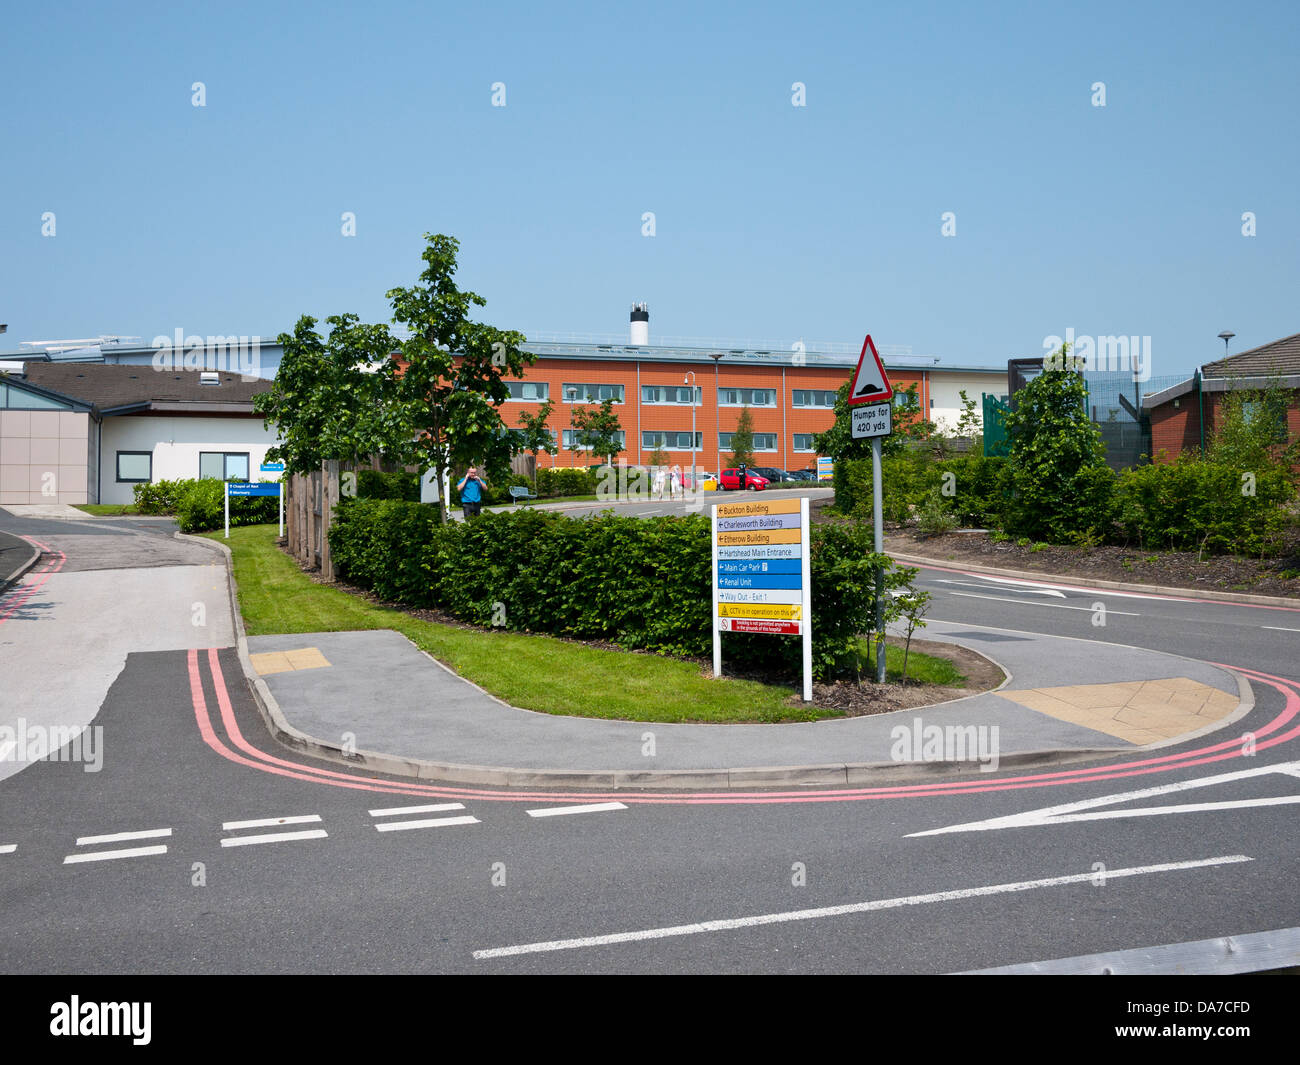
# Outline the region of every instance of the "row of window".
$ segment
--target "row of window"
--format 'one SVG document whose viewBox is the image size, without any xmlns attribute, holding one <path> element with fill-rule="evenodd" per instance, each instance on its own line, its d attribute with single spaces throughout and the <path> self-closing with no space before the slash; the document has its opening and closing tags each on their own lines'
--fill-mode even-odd
<svg viewBox="0 0 1300 1065">
<path fill-rule="evenodd" d="M 642 431 L 642 449 L 649 451 L 659 448 L 677 451 L 703 451 L 704 434 L 697 431 L 694 435 L 694 449 L 691 445 L 692 434 L 688 431 L 660 431 Z M 778 452 L 778 436 L 774 433 L 754 433 L 754 451 Z M 795 433 L 793 437 L 793 452 L 814 453 L 812 433 Z M 575 448 L 575 430 L 563 430 L 563 449 L 568 450 L 589 450 Z M 730 451 L 734 433 L 718 433 L 718 446 L 720 450 Z M 625 444 L 625 432 L 619 431 L 619 441 L 621 445 Z M 556 440 L 555 430 L 548 430 L 553 444 Z M 517 437 L 522 435 L 522 430 L 511 430 Z"/>
<path fill-rule="evenodd" d="M 624 385 L 615 384 L 562 383 L 560 391 L 565 403 L 597 403 L 609 399 L 616 403 L 623 403 L 625 398 Z M 696 406 L 703 404 L 703 387 L 641 386 L 641 402 L 650 405 L 692 405 L 692 392 Z M 777 407 L 777 389 L 720 388 L 719 393 L 719 406 Z M 511 381 L 506 383 L 511 401 L 545 402 L 550 398 L 550 385 L 546 382 Z M 792 407 L 830 409 L 834 407 L 836 396 L 835 390 L 793 389 L 792 394 Z M 903 407 L 905 397 L 896 394 L 895 406 Z"/>
<path fill-rule="evenodd" d="M 248 481 L 250 476 L 250 453 L 200 452 L 198 478 Z M 148 483 L 152 481 L 152 451 L 117 451 L 116 456 L 116 480 L 120 483 Z"/>
</svg>

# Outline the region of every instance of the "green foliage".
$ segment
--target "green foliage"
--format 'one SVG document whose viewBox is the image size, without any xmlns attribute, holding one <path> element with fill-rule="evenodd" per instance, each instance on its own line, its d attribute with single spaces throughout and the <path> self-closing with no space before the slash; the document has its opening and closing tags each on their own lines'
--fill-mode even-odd
<svg viewBox="0 0 1300 1065">
<path fill-rule="evenodd" d="M 214 477 L 176 482 L 180 486 L 176 494 L 175 515 L 181 533 L 203 532 L 224 528 L 224 483 Z M 230 527 L 269 523 L 278 521 L 279 503 L 276 496 L 249 496 L 230 498 Z"/>
<path fill-rule="evenodd" d="M 139 483 L 133 486 L 134 499 L 140 514 L 157 515 L 171 514 L 175 513 L 181 496 L 194 481 L 179 479 L 175 480 L 162 480 L 151 483 Z"/>
<path fill-rule="evenodd" d="M 1016 394 L 1016 409 L 1005 416 L 1010 439 L 1010 484 L 1012 493 L 1006 518 L 1009 531 L 1053 543 L 1071 543 L 1104 535 L 1110 528 L 1115 478 L 1105 461 L 1105 447 L 1099 431 L 1088 416 L 1086 389 L 1082 375 L 1066 365 L 1059 369 L 1047 369 Z M 1066 363 L 1066 344 L 1059 353 L 1045 361 L 1045 365 Z"/>
<path fill-rule="evenodd" d="M 518 422 L 523 431 L 517 433 L 516 442 L 521 451 L 531 452 L 534 457 L 534 482 L 538 467 L 537 460 L 541 452 L 553 456 L 558 453 L 559 448 L 547 427 L 547 422 L 554 409 L 554 403 L 549 399 L 543 402 L 536 413 L 521 412 Z"/>
<path fill-rule="evenodd" d="M 902 454 L 908 448 L 908 441 L 931 439 L 936 431 L 936 425 L 921 415 L 917 384 L 912 384 L 897 390 L 893 414 L 893 432 L 882 440 L 882 456 Z M 852 439 L 851 434 L 851 409 L 848 403 L 848 393 L 852 381 L 846 381 L 839 389 L 834 407 L 835 421 L 830 429 L 814 436 L 814 447 L 817 454 L 831 457 L 837 466 L 841 460 L 871 457 L 871 439 Z"/>
<path fill-rule="evenodd" d="M 582 521 L 531 508 L 483 515 L 475 522 L 438 524 L 435 508 L 389 501 L 355 499 L 341 504 L 329 535 L 339 575 L 388 599 L 445 610 L 468 623 L 592 640 L 608 640 L 626 648 L 683 656 L 706 656 L 711 646 L 711 540 L 708 520 L 700 515 L 638 519 L 607 513 Z M 814 526 L 811 549 L 814 673 L 823 678 L 857 665 L 857 636 L 873 625 L 875 566 L 885 563 L 887 588 L 903 587 L 917 571 L 893 568 L 888 558 L 871 554 L 871 531 L 853 523 Z M 799 640 L 762 635 L 725 634 L 723 653 L 728 664 L 798 673 L 800 662 Z M 897 613 L 891 596 L 886 617 Z"/>
<path fill-rule="evenodd" d="M 882 509 L 885 520 L 899 523 L 908 521 L 937 494 L 937 504 L 952 514 L 958 526 L 991 527 L 998 523 L 1009 498 L 1007 460 L 973 452 L 938 461 L 922 451 L 909 450 L 882 460 Z M 871 460 L 857 459 L 838 463 L 835 468 L 835 496 L 837 509 L 865 521 L 871 520 L 872 496 Z M 945 485 L 951 486 L 951 496 L 942 491 Z"/>
<path fill-rule="evenodd" d="M 1257 471 L 1275 468 L 1291 468 L 1300 463 L 1300 436 L 1292 440 L 1286 415 L 1297 394 L 1284 388 L 1278 378 L 1259 389 L 1234 389 L 1223 394 L 1218 418 L 1219 424 L 1207 446 L 1206 459 L 1238 468 Z"/>
<path fill-rule="evenodd" d="M 571 424 L 574 431 L 574 451 L 589 450 L 598 458 L 605 458 L 612 464 L 614 459 L 623 449 L 618 436 L 621 429 L 618 417 L 613 410 L 613 399 L 605 399 L 596 409 L 583 406 L 573 408 L 571 415 Z"/>
<path fill-rule="evenodd" d="M 1186 452 L 1173 464 L 1160 463 L 1122 471 L 1116 491 L 1116 514 L 1124 533 L 1144 547 L 1264 556 L 1276 554 L 1284 544 L 1289 524 L 1294 521 L 1286 509 L 1296 494 L 1285 470 L 1270 467 L 1257 472 L 1229 463 L 1202 460 Z"/>
<path fill-rule="evenodd" d="M 369 469 L 357 471 L 357 498 L 401 500 L 409 502 L 420 502 L 420 476 L 414 472 L 403 472 L 386 473 Z"/>
<path fill-rule="evenodd" d="M 753 421 L 752 413 L 747 405 L 743 405 L 734 431 L 731 438 L 731 465 L 752 467 L 754 463 L 754 444 Z"/>
<path fill-rule="evenodd" d="M 595 495 L 597 483 L 596 476 L 586 468 L 555 467 L 538 470 L 536 490 L 541 498 L 551 498 L 588 495 Z"/>
<path fill-rule="evenodd" d="M 386 364 L 397 345 L 385 326 L 362 325 L 353 313 L 326 318 L 331 328 L 327 340 L 315 333 L 316 319 L 303 315 L 292 334 L 282 333 L 278 338 L 284 352 L 271 389 L 254 397 L 254 410 L 263 416 L 266 428 L 274 427 L 282 442 L 267 452 L 268 460 L 283 459 L 287 472 L 307 473 L 319 469 L 326 460 L 356 461 L 401 447 L 405 437 L 396 412 L 384 399 L 385 378 L 372 367 Z"/>
<path fill-rule="evenodd" d="M 928 495 L 916 512 L 916 516 L 918 531 L 925 537 L 939 536 L 952 531 L 958 527 L 958 519 L 951 509 L 945 505 L 943 495 L 936 489 Z"/>
</svg>

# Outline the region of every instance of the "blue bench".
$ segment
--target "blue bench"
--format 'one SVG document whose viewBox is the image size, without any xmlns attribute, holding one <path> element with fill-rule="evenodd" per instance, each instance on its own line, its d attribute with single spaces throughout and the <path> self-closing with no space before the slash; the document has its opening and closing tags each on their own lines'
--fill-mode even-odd
<svg viewBox="0 0 1300 1065">
<path fill-rule="evenodd" d="M 514 503 L 518 503 L 523 500 L 535 499 L 540 498 L 531 492 L 528 487 L 515 485 L 509 488 L 509 493 Z"/>
</svg>

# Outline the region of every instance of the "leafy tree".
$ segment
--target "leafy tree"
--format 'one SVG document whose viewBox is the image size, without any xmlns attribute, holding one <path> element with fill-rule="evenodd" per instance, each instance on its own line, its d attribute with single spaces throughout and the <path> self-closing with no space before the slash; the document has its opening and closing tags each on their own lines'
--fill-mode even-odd
<svg viewBox="0 0 1300 1065">
<path fill-rule="evenodd" d="M 410 335 L 401 345 L 402 367 L 391 363 L 386 372 L 391 398 L 409 432 L 405 460 L 436 471 L 439 485 L 449 469 L 481 463 L 490 479 L 506 480 L 514 442 L 498 410 L 509 397 L 503 376 L 523 377 L 524 368 L 536 358 L 520 349 L 526 338 L 518 331 L 505 331 L 469 318 L 471 308 L 485 306 L 485 299 L 475 293 L 458 289 L 454 281 L 459 243 L 453 236 L 425 234 L 426 246 L 421 258 L 426 265 L 416 286 L 395 288 L 386 293 L 393 310 L 393 320 L 406 326 Z M 445 520 L 447 500 L 439 502 Z"/>
<path fill-rule="evenodd" d="M 266 428 L 274 426 L 282 442 L 268 452 L 267 459 L 284 461 L 288 473 L 318 472 L 325 461 L 358 461 L 376 454 L 399 452 L 405 444 L 405 432 L 398 416 L 384 400 L 385 376 L 378 368 L 387 364 L 398 346 L 384 325 L 363 325 L 354 313 L 328 317 L 329 335 L 323 339 L 316 331 L 317 320 L 307 315 L 300 317 L 292 334 L 281 333 L 278 338 L 284 352 L 271 389 L 254 397 L 254 410 L 263 416 Z"/>
<path fill-rule="evenodd" d="M 913 383 L 902 389 L 896 388 L 893 415 L 893 432 L 882 440 L 882 456 L 901 454 L 907 449 L 907 441 L 932 439 L 936 431 L 936 425 L 922 416 L 917 385 Z M 830 457 L 838 464 L 842 459 L 871 458 L 871 440 L 851 438 L 851 409 L 847 402 L 851 381 L 846 381 L 839 389 L 834 407 L 835 421 L 830 429 L 814 436 L 814 448 L 818 454 Z"/>
<path fill-rule="evenodd" d="M 743 405 L 738 420 L 737 425 L 731 437 L 732 465 L 737 466 L 741 465 L 752 466 L 754 462 L 754 438 L 752 413 L 747 405 Z"/>
<path fill-rule="evenodd" d="M 962 389 L 959 393 L 962 409 L 957 421 L 956 432 L 958 437 L 968 438 L 972 439 L 972 451 L 978 452 L 982 451 L 983 432 L 981 415 L 976 413 L 977 402 L 968 396 L 966 390 Z"/>
<path fill-rule="evenodd" d="M 1074 358 L 1067 358 L 1068 344 L 1060 350 L 1044 362 L 1044 371 L 1016 394 L 1016 408 L 1005 415 L 1010 441 L 1009 471 L 1013 497 L 1009 510 L 1008 531 L 1037 540 L 1058 543 L 1095 543 L 1109 529 L 1115 478 L 1105 461 L 1105 447 L 1099 430 L 1088 415 L 1086 384 Z"/>
<path fill-rule="evenodd" d="M 1279 378 L 1274 378 L 1258 389 L 1233 389 L 1223 394 L 1220 409 L 1220 423 L 1207 443 L 1206 456 L 1210 461 L 1244 470 L 1286 469 L 1289 473 L 1300 461 L 1300 438 L 1292 439 L 1288 429 L 1287 414 L 1295 393 L 1286 389 Z"/>
<path fill-rule="evenodd" d="M 519 424 L 524 430 L 520 433 L 516 433 L 516 443 L 520 450 L 532 452 L 534 459 L 534 491 L 536 488 L 537 462 L 538 455 L 543 452 L 553 456 L 558 452 L 558 447 L 546 424 L 555 407 L 553 401 L 547 399 L 534 415 L 521 411 Z"/>
<path fill-rule="evenodd" d="M 612 465 L 614 457 L 624 450 L 619 438 L 621 427 L 617 416 L 613 410 L 613 399 L 605 399 L 598 408 L 574 407 L 571 416 L 571 423 L 574 430 L 574 450 L 590 449 L 594 456 L 606 458 Z"/>
</svg>

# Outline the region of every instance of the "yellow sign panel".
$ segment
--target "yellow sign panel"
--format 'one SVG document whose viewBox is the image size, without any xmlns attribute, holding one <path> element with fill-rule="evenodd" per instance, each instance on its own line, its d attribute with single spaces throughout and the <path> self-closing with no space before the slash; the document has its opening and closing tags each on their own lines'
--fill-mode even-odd
<svg viewBox="0 0 1300 1065">
<path fill-rule="evenodd" d="M 718 532 L 717 537 L 718 547 L 737 546 L 759 546 L 779 544 L 797 544 L 802 542 L 802 531 L 798 529 L 775 529 L 764 531 L 742 532 Z"/>
<path fill-rule="evenodd" d="M 801 499 L 795 498 L 769 501 L 748 501 L 743 503 L 719 504 L 716 509 L 717 517 L 722 518 L 773 515 L 778 514 L 801 513 Z"/>
<path fill-rule="evenodd" d="M 802 605 L 774 604 L 763 605 L 751 604 L 719 603 L 717 616 L 721 618 L 737 618 L 791 620 L 802 620 Z"/>
</svg>

